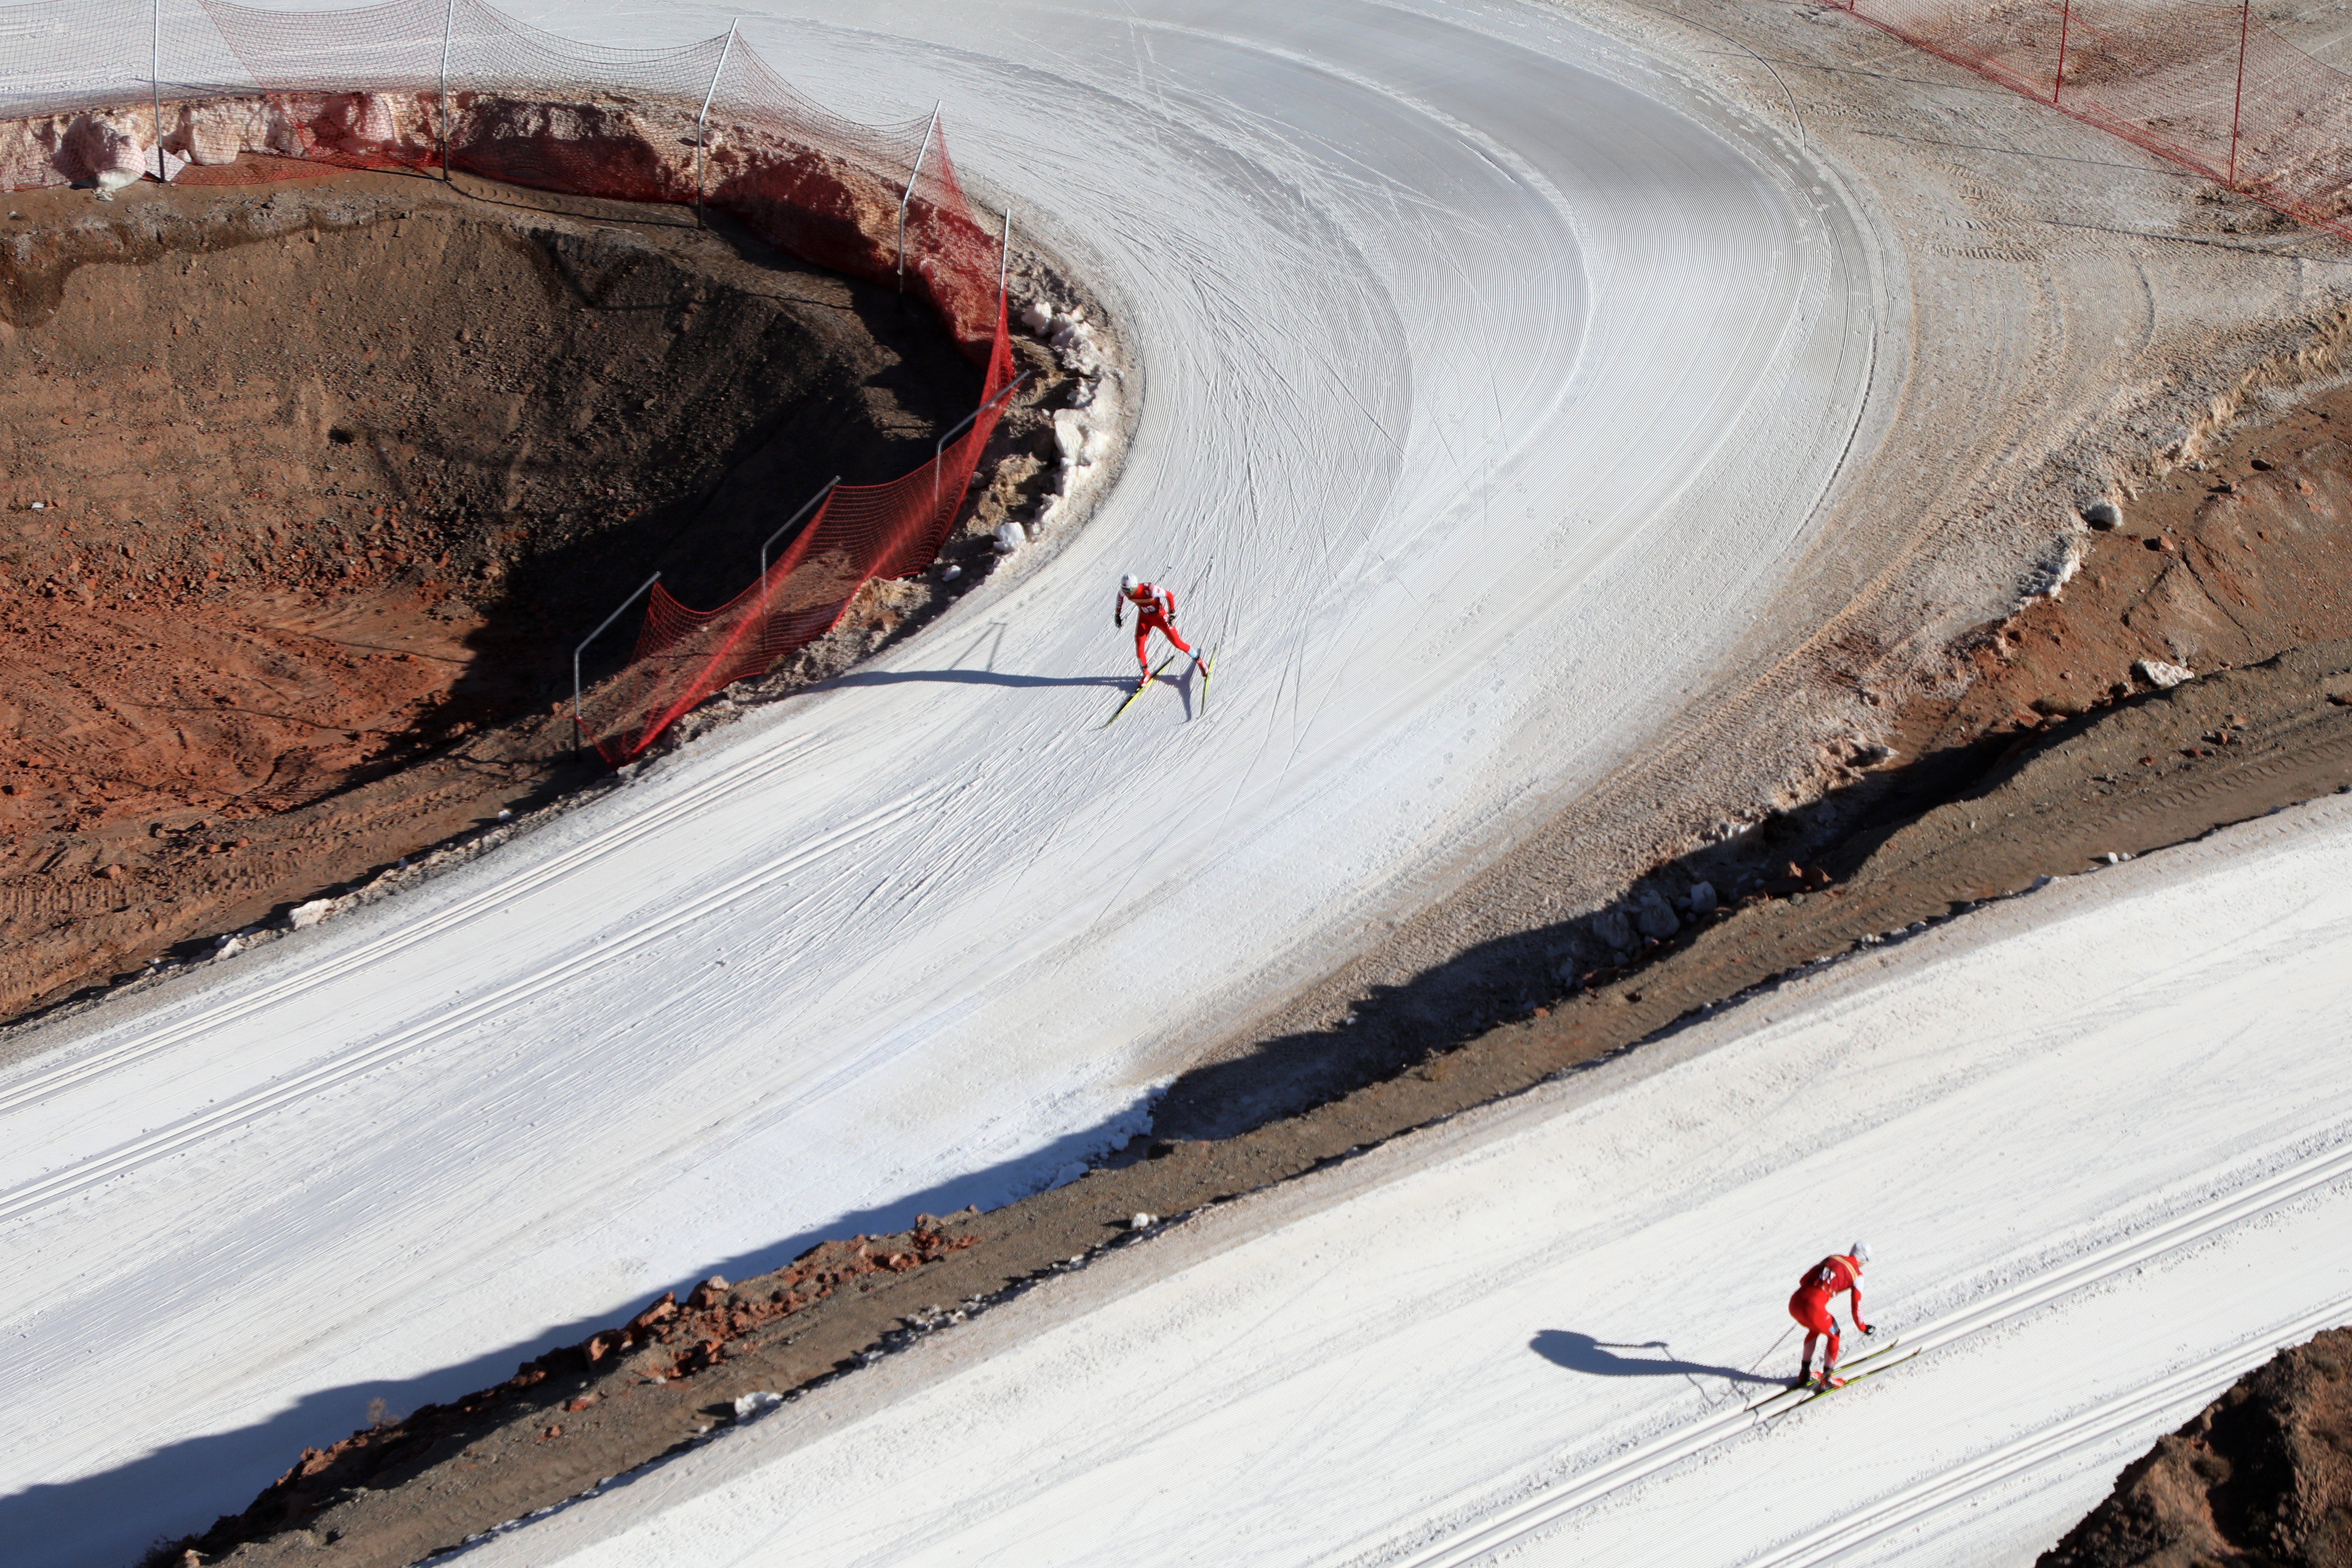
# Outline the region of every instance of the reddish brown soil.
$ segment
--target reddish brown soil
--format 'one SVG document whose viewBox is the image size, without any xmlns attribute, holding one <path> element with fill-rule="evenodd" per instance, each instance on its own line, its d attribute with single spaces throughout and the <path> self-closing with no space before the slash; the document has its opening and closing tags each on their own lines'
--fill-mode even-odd
<svg viewBox="0 0 2352 1568">
<path fill-rule="evenodd" d="M 184 951 L 593 775 L 572 764 L 568 705 L 572 646 L 653 569 L 688 603 L 716 604 L 750 581 L 760 541 L 825 479 L 885 479 L 927 458 L 938 428 L 968 411 L 979 377 L 929 318 L 894 295 L 797 265 L 726 229 L 696 230 L 683 214 L 394 175 L 342 174 L 230 190 L 138 185 L 108 206 L 69 190 L 16 193 L 0 242 L 0 1019 Z M 836 667 L 945 602 L 935 587 L 891 585 L 810 658 Z M 631 621 L 591 650 L 592 680 L 626 656 Z M 1024 406 L 999 446 L 1042 438 Z"/>
<path fill-rule="evenodd" d="M 2111 1496 L 2039 1560 L 2036 1568 L 2352 1568 L 2352 1329 L 2336 1329 L 2281 1353 L 2245 1376 L 2191 1421 L 2123 1471 Z"/>
<path fill-rule="evenodd" d="M 2088 537 L 2082 568 L 2058 598 L 2037 602 L 1970 652 L 1967 691 L 1950 704 L 1921 703 L 1905 715 L 1904 733 L 1913 756 L 1975 742 L 1994 732 L 2033 731 L 2147 688 L 2130 673 L 2136 660 L 2155 659 L 2203 671 L 2263 660 L 2289 647 L 2352 634 L 2352 391 L 2338 388 L 2231 441 L 2198 469 L 2176 468 L 2125 506 L 2120 527 Z"/>
</svg>

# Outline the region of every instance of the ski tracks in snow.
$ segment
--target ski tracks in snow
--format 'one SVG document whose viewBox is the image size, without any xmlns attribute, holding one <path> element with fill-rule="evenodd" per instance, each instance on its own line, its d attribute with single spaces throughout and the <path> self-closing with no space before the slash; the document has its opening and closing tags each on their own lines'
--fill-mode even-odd
<svg viewBox="0 0 2352 1568">
<path fill-rule="evenodd" d="M 793 1405 L 744 1432 L 482 1548 L 481 1568 L 754 1559 L 786 1531 L 803 1555 L 894 1567 L 1218 1563 L 1430 1568 L 1480 1561 L 1665 1568 L 1864 1561 L 1923 1568 L 2028 1561 L 2105 1492 L 2116 1469 L 2253 1362 L 2352 1310 L 2352 1083 L 2340 1071 L 2352 1000 L 2352 803 L 2330 799 L 2017 899 L 1791 981 L 1648 1047 L 1208 1213 Z M 1869 1314 L 1918 1354 L 1881 1376 L 1767 1421 L 1727 1400 L 1795 1367 L 1783 1299 L 1807 1264 L 1860 1233 L 1874 1244 Z"/>
<path fill-rule="evenodd" d="M 1804 1568 L 1829 1561 L 2090 1443 L 2123 1431 L 2146 1436 L 2149 1417 L 2204 1401 L 2272 1352 L 2352 1318 L 2352 1299 L 2337 1299 L 2178 1370 L 2173 1370 L 1883 1500 L 1757 1557 L 1737 1559 L 1753 1568 Z M 1922 1357 L 1970 1337 L 1997 1333 L 2021 1316 L 2115 1280 L 2172 1251 L 2187 1247 L 2352 1176 L 2352 1142 L 2345 1142 L 2037 1274 L 1902 1335 L 1903 1354 Z M 1554 1485 L 1496 1517 L 1403 1555 L 1352 1556 L 1339 1562 L 1407 1568 L 1462 1568 L 1538 1535 L 1570 1513 L 1788 1415 L 1739 1409 L 1692 1426 Z M 1860 1349 L 1868 1342 L 1849 1334 L 1849 1343 Z"/>
<path fill-rule="evenodd" d="M 837 687 L 757 712 L 452 875 L 71 1025 L 70 1039 L 0 1071 L 0 1362 L 15 1418 L 0 1440 L 0 1529 L 47 1564 L 110 1563 L 246 1501 L 299 1448 L 361 1426 L 373 1394 L 403 1407 L 475 1387 L 484 1363 L 541 1347 L 712 1266 L 736 1272 L 829 1230 L 903 1225 L 915 1209 L 1005 1200 L 1137 1131 L 1150 1088 L 1496 840 L 1614 767 L 1715 674 L 1816 530 L 1844 446 L 1893 396 L 1841 348 L 1855 312 L 1888 334 L 1873 227 L 1853 205 L 1812 197 L 1822 173 L 1759 121 L 1544 8 L 1488 3 L 1158 0 L 1118 15 L 1037 0 L 917 8 L 772 0 L 742 25 L 817 100 L 878 123 L 944 97 L 961 176 L 1086 275 L 1140 365 L 1132 446 L 1098 512 Z M 1175 698 L 1096 737 L 1097 679 L 1126 658 L 1099 611 L 1122 570 L 1195 585 L 1184 610 L 1224 658 L 1208 721 L 1185 724 Z M 588 0 L 537 18 L 597 43 L 664 43 L 724 27 L 691 8 Z M 995 687 L 938 668 L 993 625 Z M 149 1390 L 134 1424 L 89 1390 Z"/>
</svg>

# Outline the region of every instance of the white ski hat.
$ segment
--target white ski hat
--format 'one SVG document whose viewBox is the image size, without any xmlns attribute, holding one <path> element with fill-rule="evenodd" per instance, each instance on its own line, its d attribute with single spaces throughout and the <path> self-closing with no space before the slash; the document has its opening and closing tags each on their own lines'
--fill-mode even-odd
<svg viewBox="0 0 2352 1568">
<path fill-rule="evenodd" d="M 1865 1264 L 1870 1260 L 1871 1254 L 1867 1242 L 1858 1240 L 1852 1244 L 1849 1254 L 1859 1263 Z"/>
<path fill-rule="evenodd" d="M 1121 584 L 1122 592 L 1132 594 L 1139 584 L 1138 579 L 1131 573 L 1123 576 Z"/>
</svg>

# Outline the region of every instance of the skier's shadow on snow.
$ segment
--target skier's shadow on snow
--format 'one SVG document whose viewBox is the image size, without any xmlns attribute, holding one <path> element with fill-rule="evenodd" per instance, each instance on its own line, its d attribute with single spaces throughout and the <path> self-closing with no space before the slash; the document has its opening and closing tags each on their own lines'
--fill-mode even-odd
<svg viewBox="0 0 2352 1568">
<path fill-rule="evenodd" d="M 1622 1356 L 1616 1351 L 1666 1351 L 1665 1341 L 1633 1343 L 1599 1342 L 1591 1335 L 1560 1330 L 1544 1330 L 1529 1341 L 1531 1350 L 1566 1370 L 1594 1376 L 1685 1376 L 1717 1377 L 1738 1383 L 1763 1384 L 1787 1382 L 1733 1368 L 1643 1355 Z"/>
<path fill-rule="evenodd" d="M 1018 689 L 1072 687 L 1102 687 L 1124 691 L 1134 688 L 1134 678 L 1126 675 L 1109 676 L 1056 677 L 1013 674 L 984 669 L 956 668 L 896 671 L 856 671 L 812 684 L 807 689 L 812 692 L 855 687 L 873 687 L 918 682 L 982 685 Z M 1195 711 L 1194 675 L 1189 670 L 1181 677 L 1160 676 L 1156 682 L 1174 689 L 1183 702 L 1183 718 L 1190 719 Z"/>
<path fill-rule="evenodd" d="M 919 682 L 999 686 L 1015 689 L 1089 686 L 1125 689 L 1135 685 L 1131 676 L 1054 677 L 1013 674 L 983 669 L 956 669 L 852 672 L 811 685 L 809 691 Z"/>
</svg>

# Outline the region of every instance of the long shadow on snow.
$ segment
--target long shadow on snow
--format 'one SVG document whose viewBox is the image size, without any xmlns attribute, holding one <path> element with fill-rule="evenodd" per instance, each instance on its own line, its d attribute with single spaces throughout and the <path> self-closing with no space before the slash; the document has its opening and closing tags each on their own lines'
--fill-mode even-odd
<svg viewBox="0 0 2352 1568">
<path fill-rule="evenodd" d="M 809 685 L 803 693 L 810 695 L 843 688 L 891 686 L 910 683 L 937 683 L 992 686 L 1013 689 L 1081 687 L 1129 688 L 1133 682 L 1129 678 L 1112 676 L 1085 676 L 1057 677 L 1013 674 L 986 669 L 956 668 L 899 671 L 856 671 Z"/>
<path fill-rule="evenodd" d="M 623 1322 L 667 1288 L 683 1293 L 714 1271 L 735 1280 L 779 1268 L 822 1240 L 855 1234 L 887 1234 L 909 1228 L 919 1213 L 947 1214 L 971 1205 L 991 1209 L 1051 1184 L 1055 1174 L 1127 1143 L 1146 1125 L 1149 1096 L 1092 1128 L 1060 1138 L 1044 1148 L 874 1207 L 834 1217 L 795 1236 L 698 1266 L 692 1277 L 649 1287 L 643 1294 L 456 1363 L 409 1378 L 356 1381 L 301 1395 L 290 1407 L 257 1423 L 171 1442 L 115 1468 L 65 1482 L 36 1484 L 0 1497 L 0 1540 L 9 1542 L 9 1568 L 123 1568 L 155 1541 L 202 1531 L 219 1515 L 240 1511 L 308 1447 L 323 1447 L 368 1425 L 371 1402 L 380 1399 L 394 1418 L 427 1404 L 446 1404 L 503 1382 L 519 1364 Z M 529 1394 L 481 1423 L 484 1430 L 531 1406 Z M 141 1408 L 134 1401 L 124 1407 L 123 1420 L 136 1425 Z"/>
<path fill-rule="evenodd" d="M 1532 1337 L 1528 1347 L 1543 1358 L 1567 1370 L 1590 1375 L 1615 1377 L 1671 1375 L 1717 1377 L 1747 1384 L 1782 1384 L 1787 1382 L 1738 1369 L 1672 1359 L 1653 1359 L 1616 1355 L 1618 1350 L 1670 1350 L 1665 1341 L 1633 1343 L 1600 1342 L 1591 1335 L 1568 1331 L 1544 1330 Z"/>
</svg>

